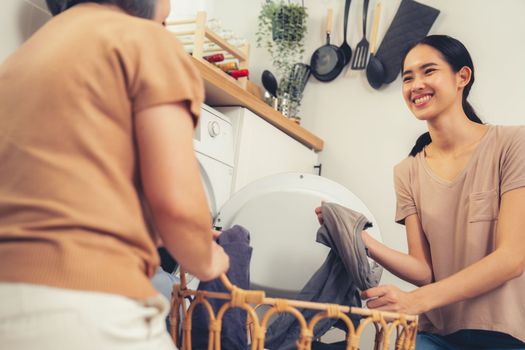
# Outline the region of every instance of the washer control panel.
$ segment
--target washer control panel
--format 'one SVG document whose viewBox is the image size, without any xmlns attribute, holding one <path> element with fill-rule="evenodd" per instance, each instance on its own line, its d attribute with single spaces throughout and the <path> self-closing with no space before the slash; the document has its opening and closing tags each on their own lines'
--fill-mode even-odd
<svg viewBox="0 0 525 350">
<path fill-rule="evenodd" d="M 196 151 L 223 163 L 233 167 L 234 163 L 234 149 L 233 130 L 232 125 L 228 117 L 210 107 L 205 105 L 202 109 L 200 118 L 194 134 L 194 147 Z"/>
</svg>

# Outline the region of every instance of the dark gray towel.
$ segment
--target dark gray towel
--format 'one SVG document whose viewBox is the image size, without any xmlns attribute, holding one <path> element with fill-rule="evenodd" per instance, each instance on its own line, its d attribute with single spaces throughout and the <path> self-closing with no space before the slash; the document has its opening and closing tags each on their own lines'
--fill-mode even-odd
<svg viewBox="0 0 525 350">
<path fill-rule="evenodd" d="M 217 240 L 218 244 L 222 246 L 230 259 L 230 268 L 226 275 L 232 283 L 237 286 L 244 289 L 249 289 L 249 269 L 252 252 L 252 247 L 249 246 L 250 240 L 249 232 L 243 227 L 237 225 L 229 229 L 223 231 Z M 221 336 L 221 344 L 223 349 L 244 350 L 248 348 L 247 341 L 246 318 L 246 312 L 238 308 L 227 310 L 223 318 Z M 208 332 L 209 318 L 207 312 L 201 304 L 194 311 L 192 321 L 192 349 L 208 349 Z M 228 292 L 219 279 L 207 282 L 201 282 L 197 290 L 203 290 L 217 292 Z M 210 298 L 209 301 L 216 315 L 221 306 L 226 302 L 226 300 L 214 299 Z"/>
<path fill-rule="evenodd" d="M 361 307 L 360 291 L 378 285 L 382 270 L 377 264 L 369 265 L 360 232 L 371 225 L 365 216 L 352 210 L 333 203 L 323 203 L 322 208 L 324 223 L 317 232 L 317 242 L 329 246 L 331 250 L 322 266 L 317 270 L 295 299 L 325 303 L 333 303 L 350 306 Z M 272 350 L 294 349 L 300 330 L 298 323 L 294 317 L 288 314 L 281 314 L 268 328 L 266 335 L 265 347 Z M 318 323 L 314 330 L 315 339 L 327 332 L 337 321 L 336 319 L 324 319 Z M 315 310 L 300 310 L 307 322 L 319 311 Z M 350 314 L 356 327 L 360 319 Z"/>
</svg>

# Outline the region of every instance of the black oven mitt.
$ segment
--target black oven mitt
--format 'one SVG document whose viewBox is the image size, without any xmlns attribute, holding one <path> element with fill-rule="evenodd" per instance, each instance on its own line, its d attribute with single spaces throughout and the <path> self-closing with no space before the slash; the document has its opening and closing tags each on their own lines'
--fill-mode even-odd
<svg viewBox="0 0 525 350">
<path fill-rule="evenodd" d="M 439 10 L 412 0 L 402 0 L 394 18 L 383 39 L 380 46 L 377 51 L 376 56 L 382 63 L 385 71 L 385 78 L 384 83 L 390 83 L 394 81 L 401 69 L 401 64 L 403 56 L 408 48 L 426 36 L 440 12 Z"/>
</svg>

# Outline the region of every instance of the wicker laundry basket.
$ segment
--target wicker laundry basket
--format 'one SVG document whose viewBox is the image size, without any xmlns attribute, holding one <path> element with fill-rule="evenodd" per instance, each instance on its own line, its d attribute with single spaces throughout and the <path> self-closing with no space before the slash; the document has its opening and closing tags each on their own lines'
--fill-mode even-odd
<svg viewBox="0 0 525 350">
<path fill-rule="evenodd" d="M 294 315 L 302 328 L 297 343 L 297 350 L 310 350 L 313 338 L 313 329 L 318 322 L 325 318 L 337 318 L 343 321 L 348 329 L 346 341 L 346 350 L 369 350 L 359 347 L 360 337 L 366 327 L 374 325 L 375 331 L 375 339 L 374 350 L 388 350 L 393 345 L 396 350 L 414 350 L 417 331 L 418 316 L 411 316 L 402 314 L 344 306 L 335 304 L 326 304 L 287 299 L 279 299 L 266 297 L 264 291 L 244 290 L 233 285 L 224 274 L 219 278 L 229 292 L 225 293 L 189 290 L 186 285 L 185 273 L 181 270 L 181 283 L 174 285 L 172 294 L 170 318 L 171 327 L 170 332 L 173 339 L 178 348 L 182 350 L 188 350 L 192 349 L 191 339 L 192 315 L 196 306 L 202 304 L 210 316 L 208 350 L 220 350 L 221 327 L 223 316 L 229 308 L 239 308 L 247 311 L 248 333 L 251 343 L 250 350 L 263 350 L 266 330 L 270 317 L 275 314 L 285 312 Z M 207 299 L 212 298 L 228 300 L 219 310 L 216 315 Z M 296 308 L 318 310 L 317 314 L 307 323 L 303 316 Z M 355 329 L 353 323 L 347 315 L 349 313 L 362 316 L 359 326 Z M 256 313 L 256 309 L 261 305 L 265 305 L 269 307 L 263 315 L 261 321 Z M 182 337 L 179 336 L 179 325 L 182 329 Z M 395 336 L 394 341 L 390 338 Z"/>
</svg>

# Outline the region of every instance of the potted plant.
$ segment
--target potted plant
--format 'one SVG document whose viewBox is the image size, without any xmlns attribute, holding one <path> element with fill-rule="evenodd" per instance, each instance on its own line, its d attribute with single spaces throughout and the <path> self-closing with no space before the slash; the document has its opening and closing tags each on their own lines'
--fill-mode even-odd
<svg viewBox="0 0 525 350">
<path fill-rule="evenodd" d="M 307 29 L 306 23 L 307 19 L 307 11 L 303 4 L 297 4 L 288 0 L 265 0 L 261 8 L 258 19 L 257 46 L 266 48 L 270 54 L 280 82 L 287 79 L 293 65 L 298 62 L 302 62 L 304 51 L 304 41 Z"/>
</svg>

